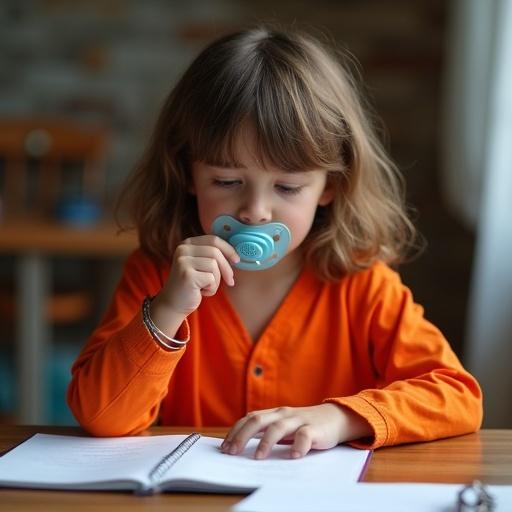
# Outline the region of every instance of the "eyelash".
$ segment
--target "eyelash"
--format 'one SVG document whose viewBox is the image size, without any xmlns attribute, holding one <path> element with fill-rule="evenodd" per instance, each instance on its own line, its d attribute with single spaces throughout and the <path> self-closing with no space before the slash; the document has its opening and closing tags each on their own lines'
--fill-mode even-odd
<svg viewBox="0 0 512 512">
<path fill-rule="evenodd" d="M 288 195 L 295 195 L 300 193 L 303 187 L 304 186 L 290 187 L 283 185 L 275 185 L 281 193 Z M 238 185 L 240 182 L 237 180 L 213 180 L 214 185 L 224 188 L 229 188 Z"/>
<path fill-rule="evenodd" d="M 276 186 L 281 192 L 282 193 L 292 195 L 299 194 L 301 191 L 303 187 L 301 186 L 293 187 L 289 187 L 281 185 L 276 185 Z"/>
</svg>

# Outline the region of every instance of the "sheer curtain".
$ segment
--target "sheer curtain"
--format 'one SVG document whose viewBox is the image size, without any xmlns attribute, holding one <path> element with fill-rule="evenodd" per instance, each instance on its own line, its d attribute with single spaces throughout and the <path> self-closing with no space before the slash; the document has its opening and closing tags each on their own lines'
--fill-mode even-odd
<svg viewBox="0 0 512 512">
<path fill-rule="evenodd" d="M 444 178 L 445 194 L 454 211 L 469 225 L 476 228 L 477 240 L 468 316 L 466 347 L 466 364 L 479 380 L 484 390 L 485 427 L 512 428 L 512 131 L 512 0 L 458 0 L 453 3 L 453 14 L 451 54 L 449 58 L 445 132 L 445 160 Z"/>
</svg>

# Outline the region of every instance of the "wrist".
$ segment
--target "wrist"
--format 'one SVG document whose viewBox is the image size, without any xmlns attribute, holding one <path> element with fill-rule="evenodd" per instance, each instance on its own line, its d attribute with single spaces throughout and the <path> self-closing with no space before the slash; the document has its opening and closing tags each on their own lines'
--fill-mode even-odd
<svg viewBox="0 0 512 512">
<path fill-rule="evenodd" d="M 161 333 L 168 337 L 173 338 L 176 334 L 181 326 L 186 320 L 186 315 L 176 311 L 164 300 L 157 296 L 150 301 L 148 309 L 152 321 Z"/>
<path fill-rule="evenodd" d="M 371 426 L 365 418 L 345 406 L 343 406 L 333 403 L 328 403 L 324 405 L 330 405 L 336 408 L 340 415 L 339 443 L 341 443 L 354 440 L 373 436 L 374 432 Z"/>
<path fill-rule="evenodd" d="M 165 332 L 170 331 L 174 328 L 176 331 L 186 318 L 186 314 L 175 309 L 172 302 L 166 298 L 163 294 L 158 294 L 151 300 L 150 309 L 150 313 L 153 320 L 159 328 Z M 172 335 L 176 333 L 169 332 L 168 334 Z"/>
</svg>

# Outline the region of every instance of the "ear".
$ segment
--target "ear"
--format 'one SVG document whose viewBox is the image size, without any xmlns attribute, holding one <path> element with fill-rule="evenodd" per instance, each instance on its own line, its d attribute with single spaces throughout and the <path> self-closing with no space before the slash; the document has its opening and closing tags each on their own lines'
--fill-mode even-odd
<svg viewBox="0 0 512 512">
<path fill-rule="evenodd" d="M 335 194 L 334 186 L 333 184 L 328 182 L 325 187 L 318 201 L 318 205 L 321 206 L 326 206 L 332 202 L 334 198 Z"/>
</svg>

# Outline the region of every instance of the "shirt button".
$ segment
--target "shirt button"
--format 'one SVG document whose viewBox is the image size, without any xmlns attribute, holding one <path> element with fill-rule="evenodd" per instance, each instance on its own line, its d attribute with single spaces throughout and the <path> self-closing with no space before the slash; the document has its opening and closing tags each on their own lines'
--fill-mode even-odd
<svg viewBox="0 0 512 512">
<path fill-rule="evenodd" d="M 253 372 L 255 376 L 261 376 L 263 373 L 263 368 L 261 366 L 257 365 L 256 367 L 255 365 Z"/>
</svg>

